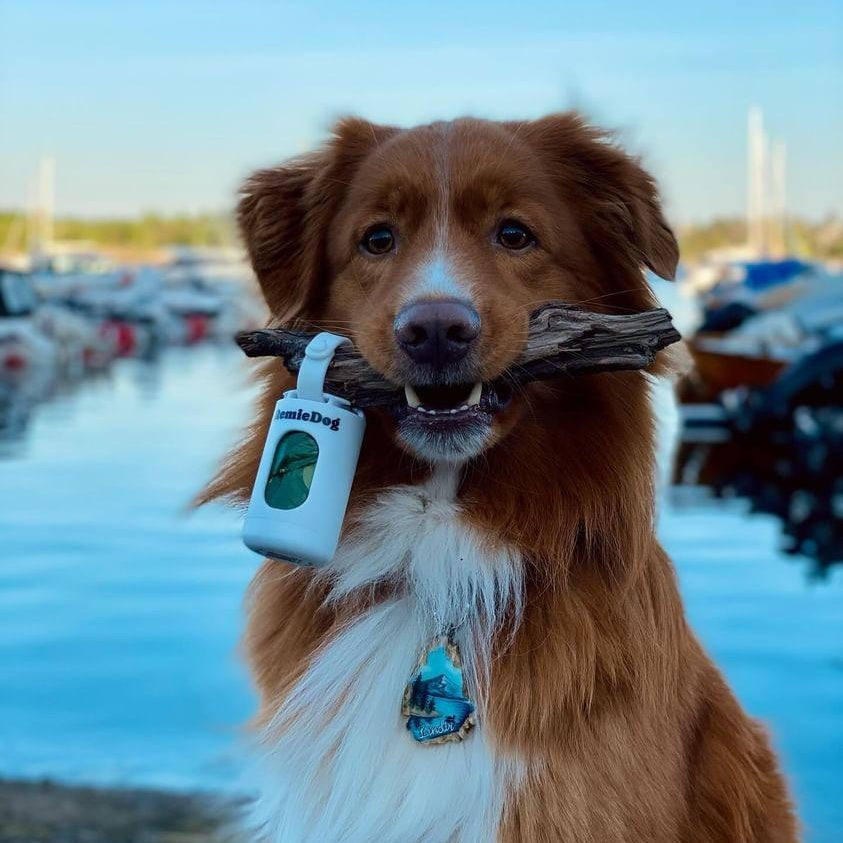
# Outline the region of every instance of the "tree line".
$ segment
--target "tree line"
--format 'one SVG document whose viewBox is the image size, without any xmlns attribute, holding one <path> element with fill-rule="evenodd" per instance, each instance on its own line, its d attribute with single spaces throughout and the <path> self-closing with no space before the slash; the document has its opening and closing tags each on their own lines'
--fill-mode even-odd
<svg viewBox="0 0 843 843">
<path fill-rule="evenodd" d="M 114 247 L 144 250 L 176 245 L 193 246 L 230 246 L 237 243 L 236 228 L 230 215 L 213 213 L 164 215 L 155 213 L 146 213 L 134 218 L 90 218 L 71 216 L 56 217 L 53 227 L 53 239 L 64 241 L 87 241 L 99 247 Z M 23 251 L 29 247 L 28 232 L 31 228 L 24 213 L 12 211 L 0 212 L 0 250 Z"/>
<path fill-rule="evenodd" d="M 56 240 L 71 241 L 87 241 L 101 248 L 128 248 L 141 251 L 177 245 L 192 246 L 229 246 L 238 244 L 236 228 L 232 215 L 222 213 L 172 214 L 147 213 L 131 218 L 91 218 L 72 216 L 57 217 L 54 223 L 53 235 Z M 843 220 L 834 215 L 818 222 L 793 217 L 788 221 L 786 238 L 790 253 L 806 258 L 825 260 L 843 260 Z M 746 242 L 746 223 L 743 218 L 723 217 L 702 223 L 680 226 L 677 231 L 684 261 L 695 261 L 710 250 L 741 245 Z M 18 211 L 0 211 L 0 252 L 26 251 L 29 247 L 27 217 Z"/>
</svg>

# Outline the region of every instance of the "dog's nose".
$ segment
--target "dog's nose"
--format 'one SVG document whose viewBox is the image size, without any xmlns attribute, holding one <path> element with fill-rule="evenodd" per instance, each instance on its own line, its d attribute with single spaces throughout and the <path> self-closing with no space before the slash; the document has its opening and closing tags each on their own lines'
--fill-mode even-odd
<svg viewBox="0 0 843 843">
<path fill-rule="evenodd" d="M 440 369 L 464 358 L 480 333 L 480 317 L 476 310 L 468 303 L 458 300 L 433 300 L 414 303 L 402 309 L 394 321 L 394 332 L 397 343 L 414 362 Z"/>
</svg>

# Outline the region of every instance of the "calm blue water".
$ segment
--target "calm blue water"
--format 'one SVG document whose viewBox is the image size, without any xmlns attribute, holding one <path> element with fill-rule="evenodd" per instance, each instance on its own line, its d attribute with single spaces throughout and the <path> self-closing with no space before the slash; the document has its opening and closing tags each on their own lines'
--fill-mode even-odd
<svg viewBox="0 0 843 843">
<path fill-rule="evenodd" d="M 218 507 L 185 516 L 181 511 L 248 417 L 250 396 L 243 365 L 234 350 L 204 348 L 168 352 L 161 364 L 122 360 L 108 379 L 85 384 L 71 396 L 38 408 L 22 439 L 0 445 L 0 775 L 42 776 L 102 783 L 137 783 L 176 787 L 233 787 L 237 781 L 236 735 L 253 708 L 247 678 L 236 655 L 242 596 L 258 559 L 239 544 L 237 515 Z M 806 565 L 777 552 L 778 528 L 772 517 L 747 516 L 741 503 L 667 501 L 659 529 L 678 568 L 692 623 L 725 671 L 749 711 L 767 721 L 794 786 L 811 842 L 824 843 L 843 839 L 843 615 L 843 568 L 816 584 L 805 577 Z"/>
<path fill-rule="evenodd" d="M 237 351 L 206 348 L 168 351 L 163 365 L 121 360 L 109 380 L 87 384 L 69 398 L 38 408 L 25 441 L 11 447 L 0 467 L 0 663 L 5 686 L 0 691 L 0 774 L 47 775 L 100 782 L 137 782 L 165 786 L 225 786 L 233 774 L 229 749 L 251 706 L 247 682 L 235 652 L 243 593 L 258 559 L 239 542 L 236 516 L 219 507 L 188 515 L 182 512 L 247 418 L 249 396 Z"/>
</svg>

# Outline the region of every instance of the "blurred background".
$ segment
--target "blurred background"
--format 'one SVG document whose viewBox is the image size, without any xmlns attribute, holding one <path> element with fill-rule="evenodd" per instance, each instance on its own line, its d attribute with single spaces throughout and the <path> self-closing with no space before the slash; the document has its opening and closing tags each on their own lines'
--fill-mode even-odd
<svg viewBox="0 0 843 843">
<path fill-rule="evenodd" d="M 839 0 L 792 3 L 542 2 L 309 3 L 134 0 L 0 0 L 0 840 L 201 840 L 247 788 L 237 745 L 253 699 L 236 651 L 244 590 L 259 560 L 240 544 L 238 514 L 214 506 L 188 516 L 185 507 L 249 417 L 253 389 L 231 335 L 265 320 L 230 217 L 238 183 L 252 169 L 308 149 L 344 112 L 404 125 L 467 114 L 497 118 L 533 117 L 574 106 L 613 130 L 659 179 L 683 255 L 678 284 L 650 279 L 689 341 L 697 369 L 679 385 L 679 406 L 660 394 L 664 475 L 659 532 L 676 565 L 691 621 L 751 713 L 766 722 L 784 762 L 811 843 L 843 840 L 843 391 L 843 9 Z M 224 807 L 204 795 L 223 794 Z"/>
</svg>

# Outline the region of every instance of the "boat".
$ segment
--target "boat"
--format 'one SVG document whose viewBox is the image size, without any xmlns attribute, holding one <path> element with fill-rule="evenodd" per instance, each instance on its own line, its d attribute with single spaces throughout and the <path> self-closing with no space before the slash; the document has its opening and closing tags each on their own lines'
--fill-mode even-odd
<svg viewBox="0 0 843 843">
<path fill-rule="evenodd" d="M 0 268 L 0 378 L 6 382 L 17 382 L 27 379 L 31 381 L 47 377 L 56 367 L 58 359 L 58 347 L 40 331 L 34 318 L 38 299 L 30 277 L 25 273 Z"/>
<path fill-rule="evenodd" d="M 697 333 L 687 342 L 696 364 L 696 375 L 708 397 L 739 387 L 762 388 L 771 385 L 791 365 L 843 336 L 843 279 L 830 274 L 821 267 L 794 260 L 747 264 L 742 280 L 732 282 L 724 288 L 713 288 L 704 298 L 704 318 Z"/>
</svg>

